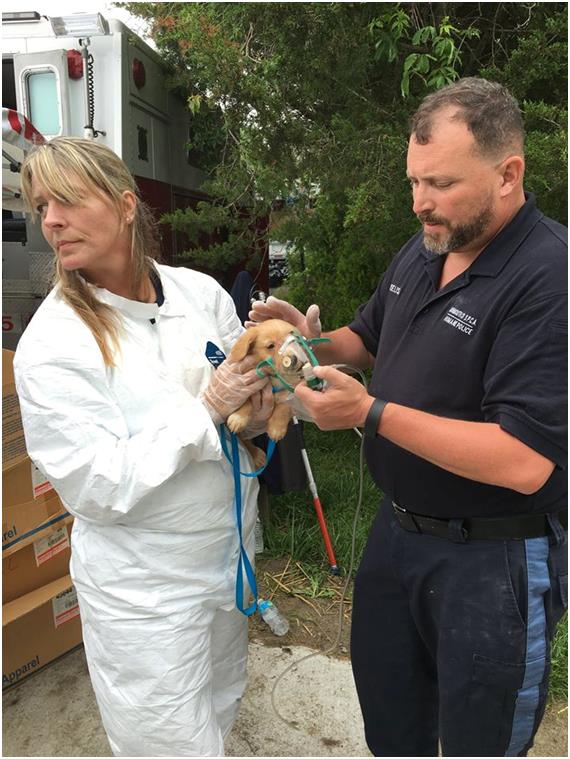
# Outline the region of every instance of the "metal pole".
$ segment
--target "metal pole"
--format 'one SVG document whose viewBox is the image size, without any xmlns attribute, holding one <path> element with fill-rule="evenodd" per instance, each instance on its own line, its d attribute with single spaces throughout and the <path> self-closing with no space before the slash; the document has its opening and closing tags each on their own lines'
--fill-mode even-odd
<svg viewBox="0 0 570 759">
<path fill-rule="evenodd" d="M 321 531 L 330 566 L 331 572 L 336 575 L 340 574 L 332 544 L 328 531 L 322 507 L 308 457 L 305 447 L 303 436 L 297 417 L 293 415 L 292 420 L 298 435 L 302 457 L 307 477 L 309 486 L 313 499 L 314 506 Z"/>
</svg>

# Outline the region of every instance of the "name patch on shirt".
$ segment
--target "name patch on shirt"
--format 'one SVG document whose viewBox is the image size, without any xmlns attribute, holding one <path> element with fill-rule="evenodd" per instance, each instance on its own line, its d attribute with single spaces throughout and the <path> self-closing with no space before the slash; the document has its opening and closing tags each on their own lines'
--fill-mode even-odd
<svg viewBox="0 0 570 759">
<path fill-rule="evenodd" d="M 448 311 L 443 320 L 451 326 L 468 335 L 472 334 L 476 328 L 478 319 L 455 307 L 451 307 Z"/>
</svg>

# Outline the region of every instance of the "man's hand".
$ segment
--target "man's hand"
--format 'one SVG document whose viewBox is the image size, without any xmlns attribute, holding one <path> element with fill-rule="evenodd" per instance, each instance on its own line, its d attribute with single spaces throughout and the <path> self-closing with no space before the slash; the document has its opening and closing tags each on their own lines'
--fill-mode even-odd
<svg viewBox="0 0 570 759">
<path fill-rule="evenodd" d="M 258 301 L 254 301 L 249 316 L 250 321 L 245 322 L 246 329 L 258 323 L 272 318 L 281 319 L 290 323 L 306 338 L 320 337 L 322 329 L 320 319 L 320 312 L 319 308 L 316 304 L 310 305 L 305 316 L 296 308 L 285 301 L 270 296 L 266 302 Z"/>
<path fill-rule="evenodd" d="M 296 388 L 295 393 L 314 421 L 320 429 L 325 430 L 345 429 L 355 427 L 363 427 L 367 415 L 374 400 L 367 392 L 363 385 L 355 379 L 332 367 L 326 366 L 318 366 L 313 368 L 316 376 L 326 381 L 326 388 L 322 391 L 311 390 L 304 382 Z"/>
</svg>

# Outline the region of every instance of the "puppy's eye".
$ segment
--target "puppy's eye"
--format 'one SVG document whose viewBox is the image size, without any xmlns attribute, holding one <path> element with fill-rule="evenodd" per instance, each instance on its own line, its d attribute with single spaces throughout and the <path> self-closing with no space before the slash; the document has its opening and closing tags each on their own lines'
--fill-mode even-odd
<svg viewBox="0 0 570 759">
<path fill-rule="evenodd" d="M 275 347 L 275 343 L 273 342 L 269 343 L 268 343 L 266 347 L 269 349 L 273 349 Z"/>
</svg>

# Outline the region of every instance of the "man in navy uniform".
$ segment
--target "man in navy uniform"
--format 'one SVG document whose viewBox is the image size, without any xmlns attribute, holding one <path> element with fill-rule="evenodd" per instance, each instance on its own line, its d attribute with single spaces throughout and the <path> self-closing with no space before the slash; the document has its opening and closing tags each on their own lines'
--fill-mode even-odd
<svg viewBox="0 0 570 759">
<path fill-rule="evenodd" d="M 355 583 L 352 637 L 353 669 L 370 749 L 376 756 L 438 756 L 438 740 L 445 756 L 526 756 L 543 715 L 548 687 L 550 643 L 567 601 L 566 484 L 567 229 L 538 211 L 533 195 L 524 194 L 524 132 L 520 108 L 505 87 L 479 78 L 465 78 L 426 97 L 412 119 L 407 162 L 414 211 L 423 228 L 396 255 L 369 301 L 360 307 L 353 323 L 327 334 L 332 340 L 316 352 L 322 364 L 346 363 L 374 369 L 368 389 L 331 366 L 316 367 L 315 374 L 327 382 L 322 394 L 300 385 L 297 395 L 321 430 L 364 426 L 366 458 L 371 474 L 384 494 Z M 318 307 L 312 305 L 305 316 L 285 302 L 272 299 L 256 306 L 249 316 L 258 321 L 274 316 L 292 320 L 308 338 L 320 334 Z"/>
</svg>

